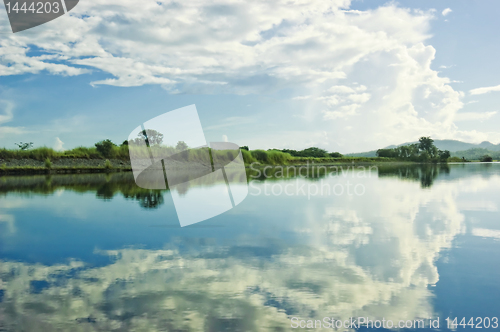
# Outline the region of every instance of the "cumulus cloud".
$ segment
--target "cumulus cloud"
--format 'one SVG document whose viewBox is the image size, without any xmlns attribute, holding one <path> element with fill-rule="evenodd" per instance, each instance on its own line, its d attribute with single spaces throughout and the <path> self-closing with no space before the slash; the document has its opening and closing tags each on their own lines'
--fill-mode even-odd
<svg viewBox="0 0 500 332">
<path fill-rule="evenodd" d="M 321 142 L 333 150 L 341 146 L 372 148 L 415 139 L 424 134 L 439 138 L 457 138 L 462 135 L 477 137 L 474 132 L 460 132 L 454 123 L 456 113 L 462 106 L 463 93 L 452 88 L 449 80 L 431 69 L 436 50 L 427 43 L 434 12 L 406 9 L 390 4 L 371 10 L 349 10 L 350 0 L 321 1 L 317 0 L 230 2 L 219 0 L 209 2 L 200 0 L 181 3 L 170 1 L 95 0 L 80 3 L 71 13 L 38 28 L 36 35 L 27 31 L 5 37 L 0 42 L 0 75 L 46 72 L 61 75 L 80 75 L 91 71 L 107 75 L 89 83 L 93 85 L 136 86 L 147 84 L 158 84 L 171 93 L 201 93 L 266 94 L 293 87 L 296 93 L 289 98 L 308 105 L 304 118 L 315 123 L 317 132 L 332 131 L 331 140 Z M 306 130 L 296 138 L 304 143 L 313 130 Z M 33 46 L 45 51 L 43 56 L 34 56 L 30 51 Z M 344 129 L 349 127 L 364 133 L 347 135 Z M 270 143 L 276 147 L 288 143 L 282 138 Z"/>
<path fill-rule="evenodd" d="M 64 142 L 58 137 L 57 136 L 54 140 L 53 149 L 57 151 L 64 151 L 63 144 L 64 146 Z"/>
<path fill-rule="evenodd" d="M 495 92 L 500 91 L 500 85 L 496 85 L 498 86 L 485 87 L 477 88 L 470 90 L 470 94 L 472 95 L 476 95 L 485 94 L 491 92 Z"/>
<path fill-rule="evenodd" d="M 451 8 L 447 8 L 443 10 L 442 13 L 443 16 L 446 16 L 453 11 L 452 10 Z"/>
</svg>

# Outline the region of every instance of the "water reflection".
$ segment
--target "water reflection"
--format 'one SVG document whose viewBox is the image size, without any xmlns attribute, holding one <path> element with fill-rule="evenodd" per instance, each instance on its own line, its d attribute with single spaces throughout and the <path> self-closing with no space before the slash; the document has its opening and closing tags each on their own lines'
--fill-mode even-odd
<svg viewBox="0 0 500 332">
<path fill-rule="evenodd" d="M 166 228 L 162 248 L 144 248 L 148 240 L 137 237 L 112 250 L 95 250 L 93 254 L 112 258 L 110 264 L 95 265 L 71 256 L 66 263 L 48 264 L 2 259 L 0 265 L 0 330 L 61 331 L 73 330 L 90 331 L 136 330 L 153 331 L 289 331 L 291 316 L 310 318 L 335 317 L 341 319 L 359 316 L 397 320 L 427 318 L 441 314 L 443 309 L 434 308 L 432 287 L 441 279 L 436 262 L 444 250 L 451 248 L 454 239 L 467 231 L 467 213 L 478 211 L 498 217 L 500 178 L 498 171 L 488 173 L 459 169 L 411 168 L 406 166 L 388 170 L 378 169 L 377 177 L 361 179 L 367 189 L 364 196 L 319 197 L 308 201 L 301 197 L 253 197 L 226 216 L 227 220 L 220 229 L 211 232 L 188 228 L 176 231 Z M 49 181 L 44 177 L 2 179 L 1 190 L 6 198 L 0 202 L 1 215 L 23 218 L 16 200 L 10 199 L 12 191 L 20 194 L 51 193 L 44 205 L 58 204 L 61 199 L 72 208 L 83 203 L 70 193 L 86 192 L 106 201 L 87 219 L 96 221 L 88 227 L 98 232 L 107 218 L 127 207 L 114 198 L 118 193 L 128 200 L 139 200 L 140 205 L 159 209 L 146 214 L 156 213 L 166 206 L 166 191 L 136 192 L 127 174 L 116 174 L 111 176 L 93 175 L 84 179 L 53 176 Z M 54 245 L 64 253 L 67 244 L 60 238 Z M 88 239 L 95 249 L 102 246 L 97 239 Z M 495 234 L 477 226 L 478 234 Z M 343 181 L 343 176 L 329 177 L 329 181 Z M 22 236 L 23 228 L 20 223 L 17 233 Z M 115 228 L 117 238 L 124 234 Z M 42 211 L 52 217 L 50 211 Z"/>
<path fill-rule="evenodd" d="M 378 169 L 378 175 L 381 177 L 392 176 L 397 177 L 401 179 L 407 180 L 420 181 L 422 188 L 428 188 L 432 186 L 436 178 L 441 174 L 450 174 L 450 167 L 446 164 L 435 164 L 427 165 L 423 165 L 417 165 L 395 166 L 380 166 Z"/>
</svg>

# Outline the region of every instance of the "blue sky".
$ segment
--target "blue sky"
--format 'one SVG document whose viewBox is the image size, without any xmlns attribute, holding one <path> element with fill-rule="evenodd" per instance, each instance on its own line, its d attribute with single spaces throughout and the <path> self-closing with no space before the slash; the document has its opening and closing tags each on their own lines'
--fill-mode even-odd
<svg viewBox="0 0 500 332">
<path fill-rule="evenodd" d="M 80 145 L 90 146 L 105 137 L 121 143 L 137 125 L 162 113 L 195 103 L 208 141 L 221 141 L 224 134 L 230 141 L 253 148 L 303 148 L 317 145 L 330 151 L 351 152 L 364 151 L 415 140 L 422 135 L 474 142 L 489 141 L 500 144 L 498 104 L 500 97 L 498 22 L 499 3 L 495 1 L 402 1 L 396 2 L 335 0 L 331 1 L 261 2 L 196 1 L 187 3 L 116 0 L 89 0 L 80 2 L 70 14 L 38 27 L 12 35 L 4 9 L 0 7 L 0 146 L 13 148 L 16 141 L 31 141 L 36 145 L 68 149 Z"/>
</svg>

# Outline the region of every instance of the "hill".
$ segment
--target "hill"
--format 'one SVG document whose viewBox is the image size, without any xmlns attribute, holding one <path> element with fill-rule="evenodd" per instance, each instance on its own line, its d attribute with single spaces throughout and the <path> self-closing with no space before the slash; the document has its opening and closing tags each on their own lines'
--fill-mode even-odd
<svg viewBox="0 0 500 332">
<path fill-rule="evenodd" d="M 480 160 L 484 155 L 488 155 L 492 157 L 494 161 L 495 160 L 499 160 L 500 158 L 500 151 L 492 151 L 487 149 L 481 148 L 475 148 L 471 149 L 468 149 L 468 150 L 452 152 L 451 155 L 453 157 L 457 157 L 461 158 L 463 157 L 468 160 Z"/>
</svg>

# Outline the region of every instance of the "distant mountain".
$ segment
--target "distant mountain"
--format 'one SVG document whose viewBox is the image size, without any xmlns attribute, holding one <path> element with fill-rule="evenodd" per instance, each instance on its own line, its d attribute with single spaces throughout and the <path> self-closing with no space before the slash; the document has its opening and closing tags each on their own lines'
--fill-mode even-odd
<svg viewBox="0 0 500 332">
<path fill-rule="evenodd" d="M 345 154 L 345 156 L 360 157 L 376 157 L 376 150 L 371 151 L 358 153 Z"/>
<path fill-rule="evenodd" d="M 455 152 L 463 152 L 467 150 L 474 149 L 485 149 L 491 152 L 500 151 L 500 144 L 496 145 L 491 143 L 492 142 L 485 141 L 479 144 L 468 143 L 455 140 L 434 140 L 434 143 L 437 148 L 441 150 L 449 150 L 452 154 Z M 371 151 L 358 153 L 346 154 L 346 156 L 369 157 L 376 157 L 376 150 Z M 410 142 L 397 145 L 391 145 L 384 148 L 389 149 L 411 144 L 417 143 L 419 142 Z"/>
</svg>

